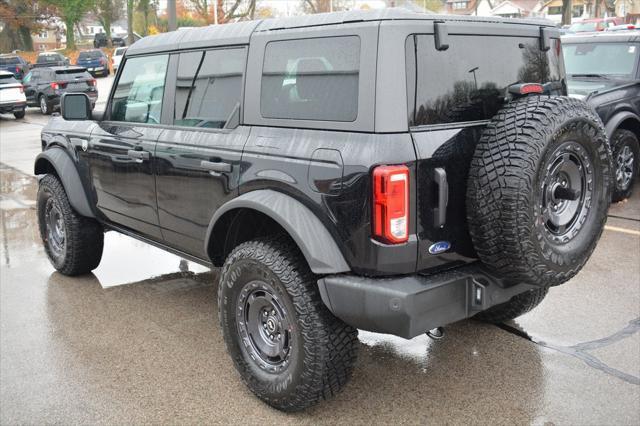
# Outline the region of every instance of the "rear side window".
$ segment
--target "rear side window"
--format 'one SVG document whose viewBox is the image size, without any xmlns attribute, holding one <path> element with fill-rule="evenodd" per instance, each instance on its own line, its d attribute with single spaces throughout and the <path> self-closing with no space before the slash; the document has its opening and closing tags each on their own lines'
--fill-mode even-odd
<svg viewBox="0 0 640 426">
<path fill-rule="evenodd" d="M 111 107 L 111 119 L 117 121 L 144 123 L 151 123 L 156 124 L 160 122 L 167 64 L 169 55 L 157 55 L 153 56 L 131 58 L 127 60 L 114 92 Z"/>
<path fill-rule="evenodd" d="M 360 41 L 358 36 L 345 36 L 322 38 L 279 41 L 267 43 L 262 76 L 260 107 L 262 116 L 266 118 L 313 120 L 351 122 L 357 119 L 358 105 Z"/>
<path fill-rule="evenodd" d="M 406 44 L 409 125 L 414 126 L 486 120 L 492 118 L 504 104 L 507 88 L 511 85 L 519 83 L 539 83 L 558 82 L 552 94 L 560 94 L 565 90 L 559 83 L 562 70 L 562 59 L 559 54 L 559 41 L 553 40 L 551 49 L 546 52 L 540 51 L 538 38 L 491 36 L 451 36 L 448 50 L 436 51 L 433 35 L 416 35 L 408 37 Z"/>
<path fill-rule="evenodd" d="M 174 125 L 212 128 L 223 128 L 239 103 L 241 99 L 243 76 L 246 60 L 246 49 L 224 49 L 204 52 L 192 52 L 180 54 L 176 86 L 174 117 Z"/>
</svg>

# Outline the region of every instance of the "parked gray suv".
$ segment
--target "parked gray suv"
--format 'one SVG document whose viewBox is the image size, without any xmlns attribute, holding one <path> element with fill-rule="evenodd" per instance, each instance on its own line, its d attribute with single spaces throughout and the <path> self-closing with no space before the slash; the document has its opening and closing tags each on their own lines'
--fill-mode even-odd
<svg viewBox="0 0 640 426">
<path fill-rule="evenodd" d="M 89 272 L 100 264 L 104 231 L 115 230 L 202 264 L 221 268 L 217 312 L 227 348 L 243 382 L 263 401 L 281 410 L 301 410 L 337 393 L 347 383 L 356 365 L 357 328 L 409 338 L 469 316 L 496 323 L 517 317 L 539 304 L 551 286 L 562 284 L 578 273 L 593 251 L 603 229 L 611 193 L 611 153 L 601 120 L 583 101 L 568 98 L 558 30 L 546 22 L 437 16 L 387 10 L 374 12 L 352 12 L 247 22 L 186 30 L 144 38 L 128 48 L 103 113 L 93 112 L 85 94 L 64 94 L 61 117 L 53 118 L 42 132 L 43 152 L 36 158 L 35 173 L 41 177 L 37 206 L 41 233 L 47 256 L 59 271 L 70 276 Z"/>
</svg>

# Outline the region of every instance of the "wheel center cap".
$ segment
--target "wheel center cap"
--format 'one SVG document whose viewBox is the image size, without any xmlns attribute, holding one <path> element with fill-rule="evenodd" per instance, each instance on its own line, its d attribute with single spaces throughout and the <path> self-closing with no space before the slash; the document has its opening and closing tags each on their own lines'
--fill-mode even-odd
<svg viewBox="0 0 640 426">
<path fill-rule="evenodd" d="M 276 323 L 274 319 L 273 318 L 269 318 L 267 321 L 267 329 L 271 332 L 275 331 L 276 327 Z"/>
</svg>

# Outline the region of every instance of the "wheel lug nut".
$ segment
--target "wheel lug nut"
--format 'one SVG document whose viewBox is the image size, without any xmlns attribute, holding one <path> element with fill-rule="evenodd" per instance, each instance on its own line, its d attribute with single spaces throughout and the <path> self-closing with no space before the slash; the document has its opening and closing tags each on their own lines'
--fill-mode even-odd
<svg viewBox="0 0 640 426">
<path fill-rule="evenodd" d="M 265 323 L 263 323 L 263 328 L 267 329 L 265 328 L 267 328 L 267 324 Z"/>
<path fill-rule="evenodd" d="M 277 337 L 277 340 L 280 340 L 281 339 L 281 335 L 279 332 L 276 337 Z"/>
<path fill-rule="evenodd" d="M 271 311 L 271 315 L 275 315 L 275 310 L 272 309 Z"/>
</svg>

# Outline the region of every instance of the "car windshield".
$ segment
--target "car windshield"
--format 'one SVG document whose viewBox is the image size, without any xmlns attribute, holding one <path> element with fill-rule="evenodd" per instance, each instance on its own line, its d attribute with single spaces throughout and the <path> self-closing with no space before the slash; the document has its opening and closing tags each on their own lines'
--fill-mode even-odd
<svg viewBox="0 0 640 426">
<path fill-rule="evenodd" d="M 5 84 L 11 84 L 18 83 L 18 82 L 14 77 L 14 76 L 10 74 L 8 75 L 3 74 L 1 75 L 0 76 L 0 85 Z"/>
<path fill-rule="evenodd" d="M 79 55 L 79 59 L 97 59 L 102 57 L 102 53 L 99 51 L 90 51 L 86 52 L 81 52 Z"/>
<path fill-rule="evenodd" d="M 49 62 L 56 61 L 60 60 L 60 56 L 57 54 L 47 54 L 43 55 L 39 55 L 37 59 L 37 63 L 44 63 Z"/>
<path fill-rule="evenodd" d="M 0 65 L 7 65 L 18 64 L 21 62 L 20 61 L 18 57 L 0 57 Z"/>
<path fill-rule="evenodd" d="M 639 45 L 636 43 L 589 43 L 563 44 L 563 50 L 566 72 L 571 77 L 585 77 L 618 78 L 624 79 L 631 78 L 638 60 Z"/>
</svg>

